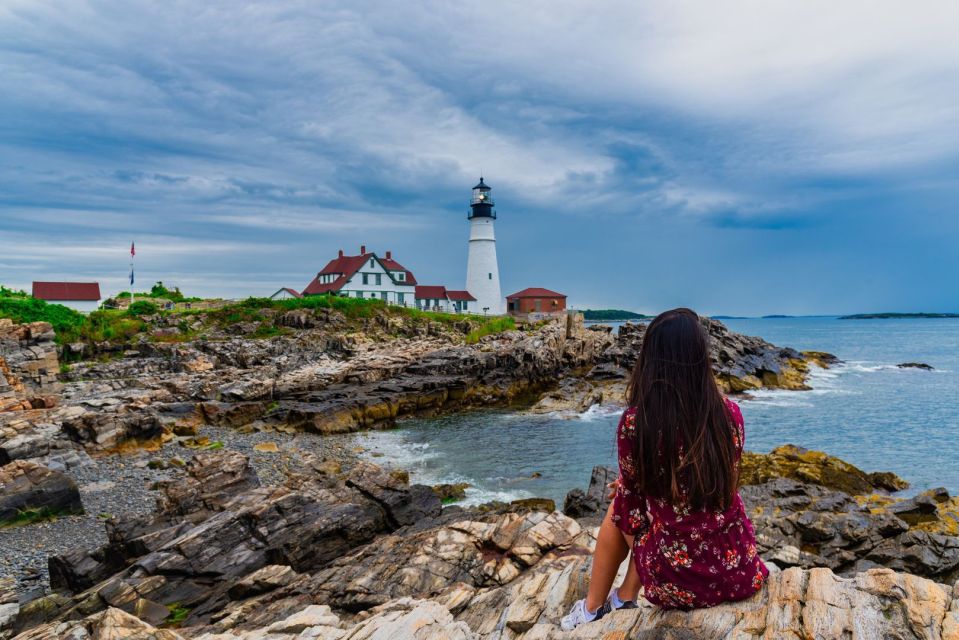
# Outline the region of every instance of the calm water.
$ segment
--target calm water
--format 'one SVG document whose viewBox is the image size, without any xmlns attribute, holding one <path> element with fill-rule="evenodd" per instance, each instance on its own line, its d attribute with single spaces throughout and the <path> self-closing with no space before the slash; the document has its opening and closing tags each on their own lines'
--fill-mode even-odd
<svg viewBox="0 0 959 640">
<path fill-rule="evenodd" d="M 892 470 L 911 482 L 915 491 L 940 485 L 959 493 L 959 320 L 943 319 L 854 321 L 829 318 L 727 320 L 732 330 L 762 337 L 777 345 L 832 352 L 846 363 L 824 372 L 814 368 L 812 392 L 763 391 L 741 405 L 746 421 L 748 450 L 766 451 L 785 442 L 829 452 L 868 470 Z M 466 481 L 475 486 L 467 492 L 470 502 L 537 496 L 551 497 L 560 502 L 570 487 L 587 485 L 592 465 L 615 463 L 614 432 L 619 412 L 595 408 L 579 416 L 535 416 L 506 412 L 484 412 L 438 419 L 409 420 L 393 431 L 360 434 L 360 445 L 411 471 L 415 481 L 429 483 Z M 897 362 L 924 361 L 937 369 L 932 372 L 896 368 Z"/>
</svg>

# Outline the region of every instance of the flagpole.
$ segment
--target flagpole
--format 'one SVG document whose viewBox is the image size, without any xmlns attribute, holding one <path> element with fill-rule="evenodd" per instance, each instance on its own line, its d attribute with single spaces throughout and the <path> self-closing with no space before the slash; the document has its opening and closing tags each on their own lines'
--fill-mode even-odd
<svg viewBox="0 0 959 640">
<path fill-rule="evenodd" d="M 131 241 L 130 277 L 130 292 L 131 300 L 130 305 L 132 306 L 134 302 L 134 266 L 135 248 L 135 244 Z"/>
</svg>

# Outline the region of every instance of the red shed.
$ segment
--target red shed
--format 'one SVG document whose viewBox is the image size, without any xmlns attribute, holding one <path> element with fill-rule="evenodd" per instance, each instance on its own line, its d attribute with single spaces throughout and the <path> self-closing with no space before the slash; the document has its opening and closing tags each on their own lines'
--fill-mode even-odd
<svg viewBox="0 0 959 640">
<path fill-rule="evenodd" d="M 543 288 L 528 288 L 506 297 L 509 315 L 525 315 L 533 313 L 541 313 L 545 314 L 565 312 L 567 295 Z"/>
</svg>

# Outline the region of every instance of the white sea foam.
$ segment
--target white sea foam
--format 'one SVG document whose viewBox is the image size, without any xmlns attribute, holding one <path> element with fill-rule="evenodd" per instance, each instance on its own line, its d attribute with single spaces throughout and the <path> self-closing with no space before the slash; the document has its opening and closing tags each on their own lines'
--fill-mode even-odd
<svg viewBox="0 0 959 640">
<path fill-rule="evenodd" d="M 524 491 L 518 491 L 490 490 L 479 488 L 474 486 L 466 489 L 466 498 L 462 501 L 455 503 L 464 506 L 469 506 L 482 504 L 493 501 L 509 502 L 513 500 L 534 497 L 531 493 Z"/>
<path fill-rule="evenodd" d="M 594 404 L 584 411 L 575 415 L 580 419 L 589 420 L 600 419 L 620 415 L 623 411 L 623 407 L 615 404 Z"/>
</svg>

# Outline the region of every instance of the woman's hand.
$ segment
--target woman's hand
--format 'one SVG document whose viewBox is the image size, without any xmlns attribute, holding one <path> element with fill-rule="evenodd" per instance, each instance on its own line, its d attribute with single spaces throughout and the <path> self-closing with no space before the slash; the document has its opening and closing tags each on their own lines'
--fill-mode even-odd
<svg viewBox="0 0 959 640">
<path fill-rule="evenodd" d="M 607 498 L 611 500 L 613 499 L 620 486 L 620 481 L 618 477 L 617 479 L 607 485 L 609 492 Z"/>
</svg>

